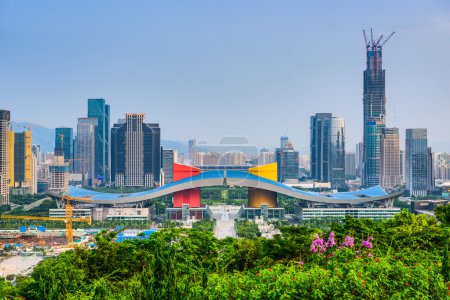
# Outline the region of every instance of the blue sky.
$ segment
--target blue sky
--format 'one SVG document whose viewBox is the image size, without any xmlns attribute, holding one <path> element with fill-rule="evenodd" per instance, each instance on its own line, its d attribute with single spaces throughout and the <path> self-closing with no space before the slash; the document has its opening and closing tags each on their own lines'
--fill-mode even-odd
<svg viewBox="0 0 450 300">
<path fill-rule="evenodd" d="M 450 126 L 448 122 L 450 107 L 450 2 L 445 0 L 423 1 L 195 1 L 0 1 L 0 108 L 12 110 L 13 121 L 37 123 L 48 127 L 75 126 L 77 117 L 86 116 L 87 98 L 103 97 L 111 104 L 113 122 L 128 112 L 144 112 L 148 121 L 162 124 L 162 138 L 183 141 L 194 137 L 216 142 L 221 136 L 238 135 L 247 136 L 254 145 L 271 147 L 278 146 L 280 135 L 287 134 L 301 152 L 307 153 L 309 145 L 309 117 L 318 112 L 329 112 L 346 119 L 347 149 L 354 151 L 354 144 L 362 139 L 362 73 L 365 66 L 365 53 L 362 29 L 373 27 L 376 35 L 397 32 L 385 46 L 383 63 L 386 70 L 388 126 L 400 127 L 403 140 L 405 128 L 428 127 L 431 146 L 438 151 L 450 151 Z"/>
</svg>

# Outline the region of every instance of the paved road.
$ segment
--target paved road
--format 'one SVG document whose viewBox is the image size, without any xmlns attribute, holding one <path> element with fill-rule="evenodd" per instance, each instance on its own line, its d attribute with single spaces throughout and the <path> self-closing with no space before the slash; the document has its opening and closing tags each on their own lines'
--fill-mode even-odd
<svg viewBox="0 0 450 300">
<path fill-rule="evenodd" d="M 235 229 L 234 222 L 237 217 L 238 212 L 240 207 L 239 206 L 223 205 L 218 205 L 216 206 L 210 206 L 211 210 L 213 213 L 213 218 L 216 219 L 215 234 L 216 238 L 221 239 L 228 237 L 228 236 L 237 237 Z"/>
</svg>

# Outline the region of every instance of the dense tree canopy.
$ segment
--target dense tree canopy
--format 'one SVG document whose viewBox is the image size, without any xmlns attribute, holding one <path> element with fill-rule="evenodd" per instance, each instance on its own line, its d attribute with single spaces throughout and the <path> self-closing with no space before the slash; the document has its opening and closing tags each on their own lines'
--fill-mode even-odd
<svg viewBox="0 0 450 300">
<path fill-rule="evenodd" d="M 0 294 L 5 297 L 21 296 L 27 299 L 283 299 L 380 299 L 384 298 L 405 299 L 442 299 L 448 297 L 448 279 L 450 273 L 448 247 L 449 236 L 446 224 L 438 223 L 436 219 L 403 212 L 387 222 L 346 218 L 344 222 L 334 224 L 327 231 L 301 226 L 281 226 L 281 234 L 272 239 L 256 238 L 229 238 L 217 240 L 206 223 L 195 229 L 170 228 L 161 230 L 148 239 L 113 243 L 115 232 L 104 232 L 96 236 L 96 248 L 92 250 L 81 247 L 44 260 L 36 267 L 30 277 L 20 278 L 16 287 L 0 280 Z"/>
</svg>

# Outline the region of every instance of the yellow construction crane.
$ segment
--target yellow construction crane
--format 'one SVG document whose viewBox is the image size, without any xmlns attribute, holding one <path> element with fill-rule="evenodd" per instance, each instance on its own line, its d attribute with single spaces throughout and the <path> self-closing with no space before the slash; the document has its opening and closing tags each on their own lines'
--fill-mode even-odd
<svg viewBox="0 0 450 300">
<path fill-rule="evenodd" d="M 12 219 L 31 220 L 54 221 L 60 221 L 64 220 L 66 224 L 66 236 L 67 244 L 69 247 L 73 246 L 73 233 L 72 222 L 84 222 L 90 225 L 92 224 L 91 217 L 73 217 L 72 212 L 73 214 L 73 206 L 71 206 L 70 201 L 72 199 L 68 194 L 63 196 L 63 199 L 66 199 L 65 218 L 51 217 L 29 216 L 24 216 L 4 215 L 0 216 L 0 218 L 5 219 Z M 88 201 L 91 199 L 85 198 L 80 198 L 80 200 Z"/>
</svg>

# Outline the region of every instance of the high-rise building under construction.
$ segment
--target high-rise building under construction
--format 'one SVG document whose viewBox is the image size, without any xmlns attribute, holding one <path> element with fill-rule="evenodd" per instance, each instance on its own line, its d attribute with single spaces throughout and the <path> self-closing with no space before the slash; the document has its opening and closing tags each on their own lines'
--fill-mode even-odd
<svg viewBox="0 0 450 300">
<path fill-rule="evenodd" d="M 363 102 L 364 110 L 364 115 L 363 119 L 364 125 L 364 129 L 363 174 L 363 184 L 367 187 L 378 185 L 380 184 L 381 148 L 381 138 L 382 130 L 385 126 L 386 122 L 386 108 L 385 85 L 385 71 L 382 67 L 382 47 L 390 38 L 395 33 L 393 33 L 384 40 L 382 35 L 374 40 L 372 30 L 368 39 L 364 30 L 367 59 L 367 65 L 364 74 Z"/>
</svg>

